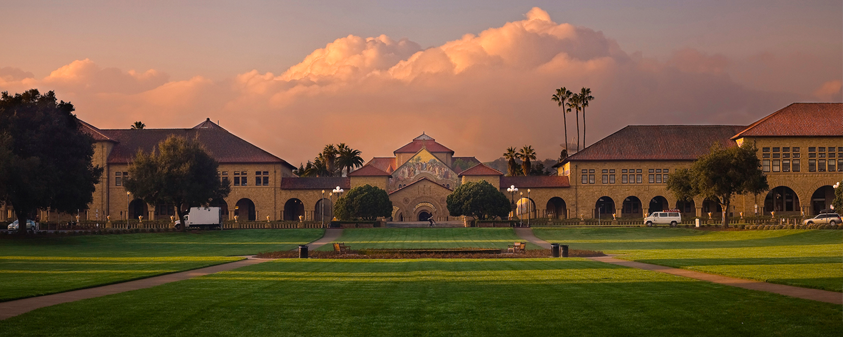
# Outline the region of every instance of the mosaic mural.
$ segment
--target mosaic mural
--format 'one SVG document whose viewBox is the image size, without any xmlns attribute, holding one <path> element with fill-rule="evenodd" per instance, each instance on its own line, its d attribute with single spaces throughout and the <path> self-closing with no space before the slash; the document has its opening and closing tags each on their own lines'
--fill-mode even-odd
<svg viewBox="0 0 843 337">
<path fill-rule="evenodd" d="M 425 177 L 447 188 L 452 189 L 456 187 L 458 180 L 457 175 L 441 161 L 432 154 L 426 150 L 422 150 L 392 173 L 392 178 L 389 179 L 389 184 L 388 188 L 390 192 L 397 190 L 411 184 L 416 181 Z"/>
</svg>

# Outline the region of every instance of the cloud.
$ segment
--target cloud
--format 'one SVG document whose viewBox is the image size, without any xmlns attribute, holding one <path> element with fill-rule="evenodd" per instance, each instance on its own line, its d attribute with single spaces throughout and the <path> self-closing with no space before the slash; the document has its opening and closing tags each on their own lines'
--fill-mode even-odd
<svg viewBox="0 0 843 337">
<path fill-rule="evenodd" d="M 142 73 L 102 67 L 87 59 L 72 62 L 40 80 L 20 71 L 0 70 L 0 90 L 55 89 L 60 98 L 74 102 L 79 117 L 103 128 L 126 127 L 140 119 L 150 127 L 191 127 L 208 117 L 245 139 L 293 163 L 309 160 L 327 143 L 345 142 L 363 151 L 364 157 L 387 156 L 423 131 L 456 151 L 458 156 L 476 156 L 482 160 L 494 160 L 509 146 L 534 145 L 540 158 L 556 158 L 564 139 L 562 111 L 550 98 L 556 87 L 567 86 L 572 92 L 588 86 L 596 98 L 579 122 L 587 121 L 586 136 L 589 144 L 628 124 L 747 124 L 806 95 L 759 90 L 736 83 L 729 75 L 733 60 L 690 48 L 679 50 L 668 60 L 662 61 L 622 50 L 617 42 L 592 29 L 553 21 L 545 11 L 535 7 L 521 19 L 425 49 L 409 39 L 394 40 L 384 35 L 365 38 L 351 35 L 337 39 L 304 57 L 302 61 L 278 75 L 254 70 L 217 82 L 201 76 L 172 82 L 164 72 L 152 69 Z M 569 138 L 576 138 L 576 116 L 568 114 Z M 833 87 L 817 90 L 818 95 L 833 92 Z"/>
<path fill-rule="evenodd" d="M 828 101 L 840 101 L 843 95 L 842 87 L 843 89 L 843 83 L 839 80 L 826 81 L 820 88 L 819 88 L 814 92 L 814 96 L 821 100 Z"/>
</svg>

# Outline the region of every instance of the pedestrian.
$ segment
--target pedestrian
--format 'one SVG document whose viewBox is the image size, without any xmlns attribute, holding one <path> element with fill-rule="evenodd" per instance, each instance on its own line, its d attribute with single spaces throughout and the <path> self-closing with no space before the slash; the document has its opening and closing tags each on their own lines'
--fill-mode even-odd
<svg viewBox="0 0 843 337">
<path fill-rule="evenodd" d="M 432 216 L 428 218 L 429 223 L 429 227 L 434 227 L 435 223 L 435 222 Z"/>
</svg>

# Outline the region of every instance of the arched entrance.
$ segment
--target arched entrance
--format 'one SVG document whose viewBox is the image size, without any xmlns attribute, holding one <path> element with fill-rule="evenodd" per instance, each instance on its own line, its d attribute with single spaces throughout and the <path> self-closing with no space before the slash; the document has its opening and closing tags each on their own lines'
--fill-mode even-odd
<svg viewBox="0 0 843 337">
<path fill-rule="evenodd" d="M 251 200 L 247 198 L 243 198 L 236 203 L 235 208 L 234 215 L 237 216 L 240 221 L 255 221 L 256 219 L 255 205 Z"/>
<path fill-rule="evenodd" d="M 819 188 L 812 194 L 811 201 L 811 210 L 814 215 L 821 213 L 822 211 L 830 209 L 831 204 L 834 199 L 834 190 L 832 186 L 827 185 Z"/>
<path fill-rule="evenodd" d="M 218 207 L 221 209 L 221 213 L 224 220 L 229 218 L 229 212 L 227 202 L 226 202 L 222 199 L 214 199 L 209 205 L 209 207 Z"/>
<path fill-rule="evenodd" d="M 688 217 L 692 218 L 696 216 L 696 210 L 694 201 L 692 200 L 682 201 L 681 200 L 676 202 L 676 207 L 682 214 L 683 217 Z"/>
<path fill-rule="evenodd" d="M 669 204 L 666 198 L 662 196 L 656 196 L 650 200 L 648 210 L 648 215 L 654 212 L 658 212 L 663 211 L 669 209 Z"/>
<path fill-rule="evenodd" d="M 702 212 L 701 216 L 705 217 L 708 216 L 708 213 L 711 213 L 711 218 L 715 219 L 722 218 L 722 208 L 719 202 L 709 199 L 705 199 L 702 205 Z"/>
<path fill-rule="evenodd" d="M 148 209 L 147 204 L 143 201 L 139 199 L 135 199 L 129 204 L 129 208 L 128 213 L 129 219 L 137 220 L 139 216 L 143 216 L 148 219 Z"/>
<path fill-rule="evenodd" d="M 425 210 L 423 211 L 421 211 L 418 215 L 418 221 L 428 221 L 428 220 L 432 215 L 432 214 Z"/>
<path fill-rule="evenodd" d="M 770 214 L 770 212 L 774 211 L 778 214 L 782 214 L 788 212 L 800 213 L 801 209 L 799 203 L 798 197 L 794 191 L 790 188 L 785 186 L 780 186 L 770 190 L 766 195 L 763 208 L 764 214 Z"/>
<path fill-rule="evenodd" d="M 304 216 L 304 206 L 301 200 L 296 198 L 292 198 L 287 201 L 284 206 L 284 220 L 291 221 L 298 221 L 300 216 Z"/>
<path fill-rule="evenodd" d="M 519 218 L 523 220 L 526 219 L 536 219 L 536 210 L 534 200 L 526 198 L 520 198 L 516 203 L 516 213 Z"/>
<path fill-rule="evenodd" d="M 603 196 L 598 199 L 595 205 L 594 214 L 594 218 L 607 218 L 612 217 L 612 214 L 614 214 L 616 208 L 613 199 L 607 196 Z"/>
<path fill-rule="evenodd" d="M 635 196 L 630 196 L 626 198 L 623 201 L 621 213 L 622 217 L 643 217 L 643 212 L 640 199 Z"/>
<path fill-rule="evenodd" d="M 315 213 L 314 220 L 317 221 L 331 221 L 333 218 L 333 207 L 331 199 L 325 199 L 323 198 L 316 202 L 314 213 Z"/>
<path fill-rule="evenodd" d="M 567 219 L 567 210 L 565 201 L 559 197 L 553 197 L 547 202 L 546 209 L 548 217 L 554 219 Z"/>
</svg>

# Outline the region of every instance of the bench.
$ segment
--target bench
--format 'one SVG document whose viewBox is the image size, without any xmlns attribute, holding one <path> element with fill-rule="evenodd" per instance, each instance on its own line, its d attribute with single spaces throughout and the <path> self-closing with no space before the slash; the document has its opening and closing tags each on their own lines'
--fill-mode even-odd
<svg viewBox="0 0 843 337">
<path fill-rule="evenodd" d="M 334 251 L 337 252 L 344 254 L 349 252 L 350 251 L 350 247 L 347 246 L 343 243 L 333 243 Z"/>
<path fill-rule="evenodd" d="M 526 242 L 516 242 L 512 245 L 508 245 L 507 252 L 517 253 L 526 251 Z"/>
</svg>

